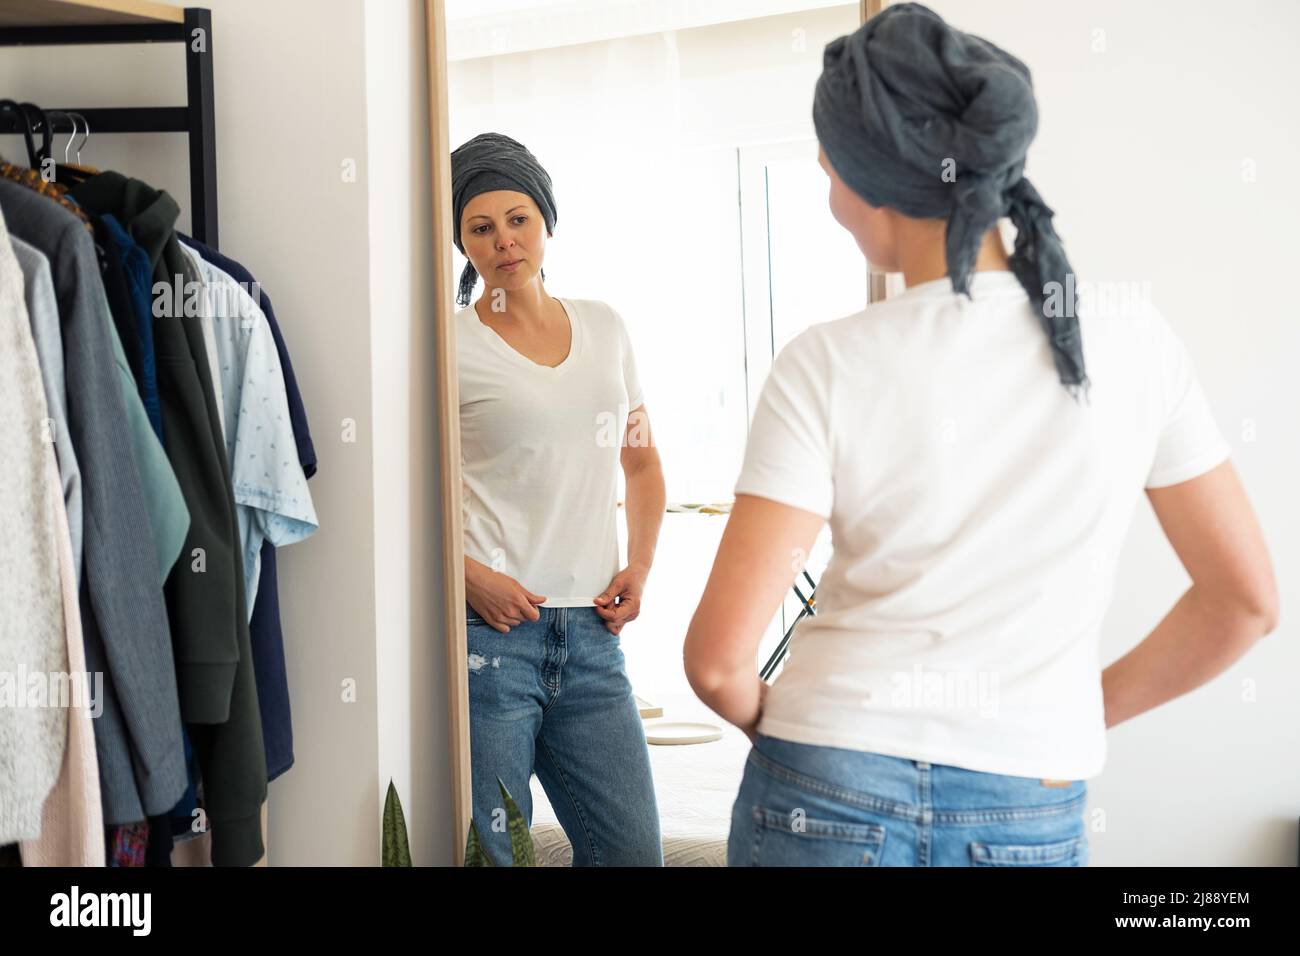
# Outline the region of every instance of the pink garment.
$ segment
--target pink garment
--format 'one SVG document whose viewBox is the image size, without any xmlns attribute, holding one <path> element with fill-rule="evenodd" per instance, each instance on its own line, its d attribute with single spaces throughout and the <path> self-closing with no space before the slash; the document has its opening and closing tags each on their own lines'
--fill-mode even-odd
<svg viewBox="0 0 1300 956">
<path fill-rule="evenodd" d="M 98 765 L 90 713 L 83 694 L 74 692 L 68 714 L 68 736 L 59 777 L 43 805 L 41 832 L 36 839 L 22 841 L 20 850 L 23 866 L 105 866 L 105 847 Z M 52 500 L 67 644 L 68 674 L 84 676 L 86 667 L 81 621 L 68 520 L 52 444 L 48 445 L 47 468 L 52 475 L 46 483 Z M 86 684 L 89 690 L 95 690 L 95 684 Z"/>
</svg>

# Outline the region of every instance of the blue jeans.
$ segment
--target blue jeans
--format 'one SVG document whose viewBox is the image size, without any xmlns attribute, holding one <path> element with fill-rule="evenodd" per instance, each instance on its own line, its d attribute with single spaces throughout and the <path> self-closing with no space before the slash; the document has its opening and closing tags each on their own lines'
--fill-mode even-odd
<svg viewBox="0 0 1300 956">
<path fill-rule="evenodd" d="M 728 844 L 728 866 L 1087 866 L 1088 846 L 1083 816 L 1087 796 L 1085 781 L 1056 782 L 976 771 L 879 754 L 803 744 L 760 735 L 748 758 L 733 813 Z"/>
<path fill-rule="evenodd" d="M 502 635 L 467 606 L 473 817 L 484 847 L 497 865 L 510 864 L 511 851 L 497 778 L 501 778 L 529 824 L 532 820 L 531 777 L 535 771 L 573 849 L 573 866 L 661 866 L 663 862 L 658 813 L 645 734 L 625 668 L 619 637 L 609 632 L 594 606 L 561 608 L 539 607 L 540 620 L 524 622 Z"/>
</svg>

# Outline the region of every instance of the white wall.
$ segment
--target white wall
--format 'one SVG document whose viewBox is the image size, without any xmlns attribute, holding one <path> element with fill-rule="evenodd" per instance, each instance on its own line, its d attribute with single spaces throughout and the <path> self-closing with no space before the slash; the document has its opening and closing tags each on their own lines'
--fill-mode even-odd
<svg viewBox="0 0 1300 956">
<path fill-rule="evenodd" d="M 364 864 L 374 862 L 380 796 L 376 776 L 378 733 L 373 459 L 374 451 L 368 232 L 366 95 L 362 5 L 356 0 L 332 0 L 323 6 L 303 0 L 271 5 L 250 0 L 220 0 L 212 5 L 223 251 L 246 262 L 274 297 L 292 350 L 318 448 L 319 471 L 311 486 L 322 528 L 315 537 L 282 555 L 281 595 L 294 722 L 296 765 L 271 785 L 269 851 L 270 864 Z M 356 702 L 343 702 L 342 682 L 355 681 Z M 356 442 L 343 442 L 344 420 L 355 421 Z M 343 180 L 344 160 L 357 163 L 356 181 Z"/>
<path fill-rule="evenodd" d="M 797 11 L 801 12 L 839 5 L 844 0 L 447 0 L 448 61 L 542 49 L 727 23 L 735 23 Z"/>
<path fill-rule="evenodd" d="M 250 268 L 273 299 L 301 387 L 319 459 L 319 473 L 309 483 L 322 528 L 314 537 L 279 554 L 280 589 L 297 763 L 269 787 L 269 860 L 270 864 L 377 865 L 383 790 L 391 775 L 402 796 L 417 865 L 451 861 L 442 639 L 434 617 L 441 600 L 438 515 L 431 451 L 436 446 L 427 268 L 429 249 L 423 7 L 419 0 L 276 0 L 206 0 L 212 10 L 221 249 Z M 183 105 L 186 76 L 179 45 L 6 49 L 0 61 L 2 95 L 54 107 Z M 187 154 L 183 135 L 93 135 L 82 160 L 144 179 L 189 206 Z M 21 162 L 20 139 L 0 136 L 0 151 Z M 344 681 L 356 682 L 356 702 L 343 700 Z M 343 441 L 345 420 L 355 421 L 355 442 Z M 356 163 L 354 179 L 343 176 L 348 161 Z"/>
<path fill-rule="evenodd" d="M 432 274 L 432 205 L 429 174 L 428 88 L 423 0 L 366 0 L 366 46 L 369 133 L 371 319 L 375 450 L 374 456 L 379 735 L 379 781 L 381 800 L 391 777 L 402 799 L 415 864 L 450 863 L 458 838 L 452 834 L 445 654 L 441 615 L 443 603 L 438 450 Z"/>
</svg>

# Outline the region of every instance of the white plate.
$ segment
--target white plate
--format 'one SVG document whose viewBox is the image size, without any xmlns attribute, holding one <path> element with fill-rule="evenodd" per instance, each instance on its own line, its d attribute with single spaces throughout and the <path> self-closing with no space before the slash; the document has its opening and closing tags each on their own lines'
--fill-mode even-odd
<svg viewBox="0 0 1300 956">
<path fill-rule="evenodd" d="M 718 726 L 707 723 L 672 721 L 652 721 L 645 725 L 646 737 L 648 744 L 674 745 L 704 743 L 717 740 L 722 737 L 722 730 Z"/>
</svg>

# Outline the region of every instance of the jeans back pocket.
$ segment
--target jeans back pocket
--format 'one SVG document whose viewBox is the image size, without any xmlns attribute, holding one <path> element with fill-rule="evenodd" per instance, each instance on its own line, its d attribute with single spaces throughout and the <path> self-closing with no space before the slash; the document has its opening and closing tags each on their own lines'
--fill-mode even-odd
<svg viewBox="0 0 1300 956">
<path fill-rule="evenodd" d="M 1087 859 L 1087 845 L 1086 836 L 1078 836 L 1065 840 L 1042 844 L 994 844 L 982 842 L 971 842 L 970 847 L 972 866 L 1084 866 Z"/>
<path fill-rule="evenodd" d="M 854 823 L 813 818 L 797 809 L 787 814 L 756 805 L 753 810 L 754 830 L 753 864 L 759 866 L 818 866 L 863 867 L 880 865 L 886 833 L 883 825 L 872 823 Z"/>
</svg>

